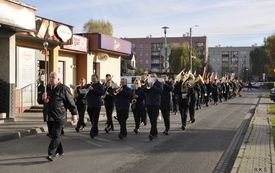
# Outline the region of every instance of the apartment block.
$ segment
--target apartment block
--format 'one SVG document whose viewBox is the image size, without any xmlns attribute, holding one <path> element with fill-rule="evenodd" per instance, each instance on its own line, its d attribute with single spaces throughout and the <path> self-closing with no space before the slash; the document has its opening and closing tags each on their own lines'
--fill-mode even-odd
<svg viewBox="0 0 275 173">
<path fill-rule="evenodd" d="M 164 37 L 153 38 L 152 36 L 147 36 L 149 37 L 141 38 L 123 38 L 123 39 L 131 42 L 132 46 L 131 51 L 135 54 L 136 60 L 136 67 L 140 69 L 145 71 L 160 72 L 164 72 L 163 62 L 164 62 L 163 56 L 161 55 L 161 51 L 164 46 L 165 41 Z M 207 36 L 203 36 L 201 37 L 192 37 L 192 43 L 193 47 L 196 47 L 199 51 L 199 57 L 202 61 L 207 62 L 208 54 Z M 167 43 L 169 47 L 169 43 L 183 44 L 184 43 L 190 43 L 190 37 L 188 36 L 185 36 L 181 37 L 166 37 Z"/>
<path fill-rule="evenodd" d="M 209 47 L 209 59 L 208 57 L 209 62 L 208 62 L 212 69 L 212 72 L 217 73 L 218 73 L 218 77 L 221 77 L 227 75 L 231 75 L 233 72 L 239 79 L 244 78 L 247 73 L 251 70 L 250 65 L 250 51 L 252 51 L 255 47 L 256 46 L 253 46 L 249 47 Z"/>
</svg>

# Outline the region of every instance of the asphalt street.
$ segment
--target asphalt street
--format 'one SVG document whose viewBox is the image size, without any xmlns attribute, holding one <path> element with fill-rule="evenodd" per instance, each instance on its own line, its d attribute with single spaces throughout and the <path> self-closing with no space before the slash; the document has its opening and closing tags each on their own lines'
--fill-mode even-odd
<svg viewBox="0 0 275 173">
<path fill-rule="evenodd" d="M 211 103 L 209 107 L 203 106 L 201 110 L 196 111 L 196 122 L 192 124 L 188 123 L 185 131 L 181 131 L 181 126 L 179 112 L 177 115 L 171 114 L 171 130 L 168 136 L 163 134 L 164 129 L 163 120 L 158 120 L 158 129 L 159 133 L 158 137 L 152 141 L 148 139 L 150 124 L 141 127 L 138 135 L 133 132 L 134 126 L 134 122 L 132 112 L 127 122 L 128 136 L 122 140 L 118 139 L 119 127 L 115 121 L 115 131 L 111 131 L 108 135 L 104 132 L 105 120 L 101 121 L 99 127 L 100 131 L 98 136 L 93 139 L 89 138 L 89 131 L 90 125 L 83 131 L 76 133 L 73 126 L 65 128 L 65 134 L 62 139 L 65 155 L 58 158 L 55 158 L 53 162 L 48 162 L 45 158 L 47 155 L 47 149 L 50 139 L 43 133 L 0 143 L 0 171 L 7 173 L 12 172 L 37 173 L 52 172 L 69 173 L 73 172 L 126 173 L 142 173 L 147 172 L 152 173 L 156 172 L 161 173 L 173 172 L 196 173 L 208 173 L 213 172 L 216 168 L 217 164 L 225 164 L 229 171 L 234 162 L 234 158 L 226 159 L 228 163 L 221 163 L 221 158 L 226 157 L 225 152 L 237 133 L 243 121 L 247 115 L 252 113 L 259 99 L 258 96 L 264 93 L 255 91 L 253 92 L 246 92 L 240 97 L 221 103 L 216 106 Z"/>
</svg>

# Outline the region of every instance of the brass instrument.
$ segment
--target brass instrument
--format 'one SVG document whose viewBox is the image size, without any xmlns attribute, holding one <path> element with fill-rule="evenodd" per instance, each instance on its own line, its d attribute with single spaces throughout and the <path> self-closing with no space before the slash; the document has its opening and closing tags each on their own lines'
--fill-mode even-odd
<svg viewBox="0 0 275 173">
<path fill-rule="evenodd" d="M 151 89 L 152 86 L 148 83 L 147 82 L 146 87 L 147 89 Z"/>
<path fill-rule="evenodd" d="M 131 107 L 132 109 L 136 109 L 136 107 L 137 99 L 135 98 L 136 94 L 136 90 L 134 88 L 133 93 L 133 98 L 131 102 Z"/>
<path fill-rule="evenodd" d="M 147 83 L 147 79 L 149 78 L 144 79 L 146 80 L 141 80 L 141 86 L 145 86 Z"/>
<path fill-rule="evenodd" d="M 114 90 L 113 95 L 116 95 L 122 91 L 123 86 L 120 86 Z"/>
<path fill-rule="evenodd" d="M 195 81 L 194 84 L 197 84 L 204 83 L 203 79 L 201 75 L 199 75 Z"/>
<path fill-rule="evenodd" d="M 192 74 L 191 73 L 187 73 L 183 75 L 185 75 L 185 79 L 186 80 L 182 81 L 181 89 L 183 93 L 184 91 L 186 94 L 191 86 L 191 84 L 187 81 L 189 80 L 193 77 L 191 76 Z"/>
</svg>

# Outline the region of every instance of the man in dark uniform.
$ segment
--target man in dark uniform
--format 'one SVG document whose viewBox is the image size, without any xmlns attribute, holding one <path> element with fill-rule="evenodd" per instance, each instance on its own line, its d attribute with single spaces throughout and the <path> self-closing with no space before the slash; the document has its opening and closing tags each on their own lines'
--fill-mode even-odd
<svg viewBox="0 0 275 173">
<path fill-rule="evenodd" d="M 219 89 L 218 86 L 217 81 L 215 78 L 214 83 L 212 83 L 212 93 L 214 104 L 215 105 L 217 105 L 219 93 Z"/>
<path fill-rule="evenodd" d="M 55 72 L 51 72 L 50 75 L 50 80 L 45 93 L 44 93 L 40 99 L 44 101 L 44 111 L 47 115 L 48 116 L 49 130 L 51 137 L 51 141 L 48 148 L 48 156 L 45 158 L 50 161 L 53 161 L 53 157 L 55 157 L 60 156 L 64 154 L 63 148 L 61 140 L 61 134 L 62 128 L 64 124 L 67 120 L 67 109 L 71 112 L 72 116 L 71 118 L 73 122 L 77 122 L 77 114 L 78 114 L 76 106 L 74 102 L 73 96 L 71 93 L 70 88 L 65 85 L 60 83 L 60 79 L 57 73 Z"/>
<path fill-rule="evenodd" d="M 83 131 L 86 126 L 85 121 L 84 123 L 84 118 L 87 106 L 86 97 L 86 88 L 85 90 L 86 80 L 83 78 L 80 79 L 80 83 L 77 87 L 76 90 L 76 94 L 75 96 L 77 109 L 79 114 L 79 119 L 76 128 L 75 127 L 76 132 L 79 132 L 80 128 Z"/>
<path fill-rule="evenodd" d="M 132 92 L 130 88 L 127 85 L 127 79 L 122 78 L 120 83 L 120 87 L 114 91 L 115 99 L 115 103 L 117 115 L 120 126 L 120 132 L 118 135 L 119 138 L 122 139 L 127 136 L 127 133 L 126 122 L 129 116 L 129 109 L 132 96 Z"/>
<path fill-rule="evenodd" d="M 187 116 L 187 114 L 189 106 L 190 97 L 192 93 L 192 90 L 190 90 L 190 85 L 187 80 L 188 79 L 188 75 L 183 74 L 182 73 L 180 82 L 179 82 L 175 84 L 173 92 L 177 95 L 178 95 L 178 100 L 179 110 L 181 115 L 182 127 L 181 125 L 182 130 L 185 130 L 186 126 Z"/>
<path fill-rule="evenodd" d="M 190 103 L 189 107 L 190 121 L 188 122 L 194 123 L 195 121 L 195 107 L 197 103 L 197 100 L 199 96 L 198 96 L 200 92 L 200 88 L 198 83 L 194 83 L 193 79 L 192 78 L 188 81 L 191 86 L 190 90 L 192 90 L 192 94 L 190 96 Z M 197 107 L 198 109 L 198 106 Z"/>
<path fill-rule="evenodd" d="M 165 73 L 161 76 L 163 80 L 162 85 L 163 83 L 163 91 L 161 95 L 161 103 L 160 107 L 162 115 L 164 120 L 165 130 L 163 133 L 166 135 L 169 135 L 170 125 L 170 119 L 171 101 L 171 92 L 173 89 L 172 83 L 168 80 L 168 77 Z"/>
<path fill-rule="evenodd" d="M 88 89 L 87 98 L 87 104 L 88 106 L 87 111 L 89 115 L 89 117 L 91 121 L 92 127 L 90 131 L 90 137 L 93 138 L 98 135 L 98 123 L 102 102 L 101 96 L 104 95 L 104 89 L 103 85 L 99 83 L 98 77 L 95 73 L 93 76 L 92 74 L 92 82 L 85 87 Z"/>
<path fill-rule="evenodd" d="M 145 127 L 147 124 L 147 113 L 145 105 L 144 108 L 142 110 L 142 114 L 141 121 L 144 125 Z M 145 73 L 141 75 L 141 82 L 140 80 L 141 84 L 141 88 L 142 88 L 146 87 L 147 83 L 147 78 L 148 74 L 145 74 Z"/>
<path fill-rule="evenodd" d="M 145 108 L 145 97 L 144 90 L 141 86 L 141 83 L 139 79 L 136 79 L 134 82 L 135 86 L 136 86 L 133 90 L 133 98 L 131 106 L 133 112 L 135 123 L 135 128 L 134 130 L 135 134 L 139 134 L 138 133 L 143 116 Z"/>
<path fill-rule="evenodd" d="M 151 73 L 153 74 L 150 74 L 150 78 L 148 78 L 148 85 L 145 89 L 146 95 L 146 101 L 147 113 L 148 113 L 151 125 L 151 128 L 149 138 L 151 141 L 156 138 L 158 134 L 157 125 L 157 119 L 159 114 L 159 110 L 161 101 L 161 94 L 163 91 L 163 87 L 161 83 L 157 80 L 157 76 L 155 73 Z"/>
<path fill-rule="evenodd" d="M 205 103 L 207 107 L 209 106 L 209 102 L 211 98 L 212 94 L 212 84 L 209 79 L 210 78 L 206 78 L 204 82 L 204 84 L 206 88 Z"/>
</svg>

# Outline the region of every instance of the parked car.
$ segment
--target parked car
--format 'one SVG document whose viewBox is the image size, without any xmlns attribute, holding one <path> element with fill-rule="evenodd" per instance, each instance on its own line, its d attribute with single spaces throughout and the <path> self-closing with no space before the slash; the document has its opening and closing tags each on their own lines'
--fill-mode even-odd
<svg viewBox="0 0 275 173">
<path fill-rule="evenodd" d="M 252 82 L 252 88 L 263 88 L 263 83 L 261 82 Z"/>
<path fill-rule="evenodd" d="M 274 101 L 275 103 L 275 87 L 271 89 L 270 92 L 270 99 Z"/>
</svg>

